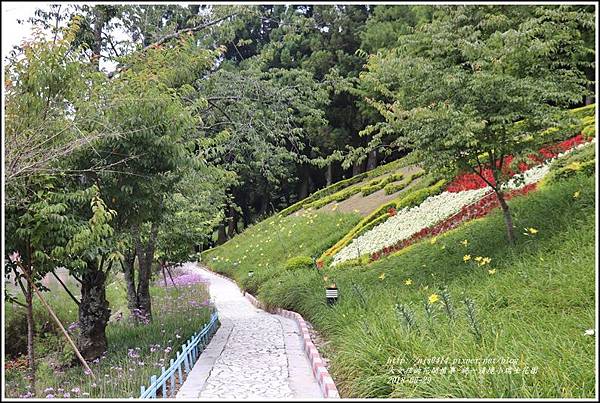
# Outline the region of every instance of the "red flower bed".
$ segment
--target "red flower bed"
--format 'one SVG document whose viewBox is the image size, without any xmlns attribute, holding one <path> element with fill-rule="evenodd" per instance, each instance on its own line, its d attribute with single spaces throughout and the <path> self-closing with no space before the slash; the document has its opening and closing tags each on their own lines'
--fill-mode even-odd
<svg viewBox="0 0 600 403">
<path fill-rule="evenodd" d="M 543 162 L 545 160 L 556 157 L 557 155 L 587 141 L 582 134 L 580 134 L 571 138 L 550 146 L 543 147 L 539 150 L 539 154 L 531 154 L 528 156 L 532 163 L 528 164 L 521 162 L 518 167 L 519 171 L 523 172 L 533 166 Z M 457 192 L 482 188 L 488 185 L 479 175 L 471 172 L 467 172 L 459 175 L 448 186 L 446 190 L 450 192 Z M 503 161 L 502 169 L 503 173 L 513 177 L 514 173 L 509 168 L 513 160 L 513 156 L 506 156 Z M 486 180 L 493 184 L 495 184 L 491 168 L 485 168 L 482 173 Z"/>
<path fill-rule="evenodd" d="M 454 228 L 463 222 L 482 217 L 500 205 L 495 193 L 490 191 L 481 199 L 475 203 L 462 208 L 460 212 L 432 227 L 425 228 L 414 234 L 409 238 L 402 241 L 392 246 L 383 248 L 381 251 L 371 254 L 371 260 L 374 261 L 404 248 L 427 236 L 435 236 Z M 519 195 L 523 195 L 535 189 L 537 183 L 533 183 L 516 190 L 510 192 L 505 195 L 506 200 Z"/>
</svg>

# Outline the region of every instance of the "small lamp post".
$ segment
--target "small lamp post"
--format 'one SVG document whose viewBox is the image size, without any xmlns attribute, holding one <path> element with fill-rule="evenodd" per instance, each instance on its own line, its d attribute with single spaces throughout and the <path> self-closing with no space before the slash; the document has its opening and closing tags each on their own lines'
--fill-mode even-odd
<svg viewBox="0 0 600 403">
<path fill-rule="evenodd" d="M 336 303 L 338 299 L 339 294 L 338 293 L 338 289 L 335 283 L 327 287 L 326 288 L 326 297 L 327 303 L 328 305 L 332 305 Z"/>
</svg>

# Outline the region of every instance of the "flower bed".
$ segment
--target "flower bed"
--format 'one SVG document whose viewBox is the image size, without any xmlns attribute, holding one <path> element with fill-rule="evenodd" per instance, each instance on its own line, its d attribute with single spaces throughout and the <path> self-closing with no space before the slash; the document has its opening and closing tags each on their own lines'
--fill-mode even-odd
<svg viewBox="0 0 600 403">
<path fill-rule="evenodd" d="M 520 172 L 525 172 L 533 166 L 549 159 L 555 158 L 567 151 L 586 142 L 586 139 L 582 133 L 573 137 L 553 145 L 547 146 L 540 149 L 538 154 L 530 154 L 529 158 L 532 162 L 528 164 L 521 162 L 518 167 Z M 446 190 L 450 192 L 458 192 L 483 188 L 489 185 L 480 176 L 474 173 L 469 172 L 458 175 L 456 179 L 449 184 Z M 506 156 L 503 161 L 503 173 L 513 176 L 515 173 L 510 170 L 510 166 L 513 160 L 513 156 Z M 488 182 L 496 184 L 490 168 L 483 169 L 483 175 Z"/>
<path fill-rule="evenodd" d="M 332 262 L 332 266 L 365 255 L 370 255 L 373 260 L 403 248 L 428 235 L 434 235 L 448 230 L 467 220 L 480 217 L 486 214 L 499 205 L 496 197 L 490 186 L 483 186 L 479 183 L 463 177 L 463 180 L 455 181 L 453 191 L 448 190 L 440 194 L 428 197 L 419 205 L 412 207 L 406 207 L 394 212 L 387 220 L 352 240 L 335 255 Z M 550 157 L 544 164 L 535 166 L 529 169 L 522 167 L 523 174 L 509 180 L 504 187 L 508 197 L 529 192 L 535 188 L 534 184 L 541 180 L 550 171 L 550 162 L 586 145 L 583 141 L 583 136 L 578 136 L 544 149 L 544 155 Z M 468 187 L 474 187 L 466 190 L 457 191 L 461 186 Z"/>
</svg>

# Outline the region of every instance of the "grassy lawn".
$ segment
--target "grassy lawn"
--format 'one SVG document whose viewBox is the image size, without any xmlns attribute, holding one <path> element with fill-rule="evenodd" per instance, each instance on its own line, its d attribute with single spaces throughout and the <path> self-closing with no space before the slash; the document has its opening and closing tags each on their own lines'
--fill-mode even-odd
<svg viewBox="0 0 600 403">
<path fill-rule="evenodd" d="M 203 259 L 211 268 L 232 276 L 266 303 L 298 311 L 316 326 L 330 342 L 324 352 L 331 360 L 331 371 L 343 397 L 593 397 L 595 393 L 595 336 L 585 336 L 585 330 L 595 328 L 595 231 L 594 178 L 578 175 L 510 201 L 518 236 L 514 248 L 507 244 L 502 216 L 498 210 L 483 218 L 468 223 L 433 240 L 426 239 L 389 257 L 365 266 L 327 268 L 320 273 L 313 269 L 284 267 L 287 257 L 299 255 L 315 256 L 342 236 L 360 218 L 352 215 L 329 214 L 269 219 L 222 246 L 204 254 Z M 333 281 L 340 287 L 340 301 L 331 308 L 325 304 L 323 286 Z M 492 259 L 480 266 L 480 257 Z M 251 269 L 257 273 L 249 279 L 247 274 Z"/>
<path fill-rule="evenodd" d="M 37 368 L 35 397 L 63 397 L 118 398 L 139 397 L 141 385 L 148 385 L 150 375 L 159 375 L 162 366 L 167 367 L 183 344 L 209 320 L 210 315 L 209 308 L 201 306 L 209 297 L 205 284 L 199 283 L 163 288 L 161 279 L 150 289 L 153 300 L 153 321 L 147 325 L 136 326 L 127 320 L 126 296 L 123 281 L 115 277 L 107 287 L 107 298 L 113 313 L 120 311 L 125 315 L 123 320 L 112 322 L 106 327 L 109 346 L 108 355 L 89 365 L 98 379 L 87 376 L 79 364 L 73 367 L 66 365 L 74 359 L 74 354 L 61 333 L 53 326 L 45 332 L 42 325 L 46 322 L 54 324 L 37 299 L 35 301 L 35 318 L 39 328 L 35 340 Z M 77 320 L 77 307 L 63 290 L 55 290 L 44 295 L 65 326 Z M 6 394 L 10 397 L 27 396 L 26 359 L 15 361 L 25 364 L 6 371 Z M 18 314 L 14 305 L 7 304 L 5 308 L 6 321 Z"/>
</svg>

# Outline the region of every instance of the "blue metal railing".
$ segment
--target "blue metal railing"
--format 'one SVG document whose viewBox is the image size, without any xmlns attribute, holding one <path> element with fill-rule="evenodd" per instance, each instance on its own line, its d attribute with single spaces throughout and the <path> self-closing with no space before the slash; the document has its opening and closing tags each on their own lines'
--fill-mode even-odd
<svg viewBox="0 0 600 403">
<path fill-rule="evenodd" d="M 171 359 L 168 369 L 162 368 L 161 376 L 150 376 L 150 384 L 147 388 L 142 385 L 140 399 L 156 398 L 160 389 L 161 397 L 175 397 L 175 391 L 176 377 L 178 377 L 180 386 L 184 383 L 183 374 L 184 369 L 187 376 L 203 350 L 212 336 L 216 331 L 218 327 L 218 314 L 216 310 L 211 314 L 210 321 L 205 325 L 199 333 L 195 333 L 187 342 L 183 344 L 181 353 L 178 351 L 175 360 Z M 169 389 L 167 392 L 167 382 L 169 382 Z"/>
</svg>

